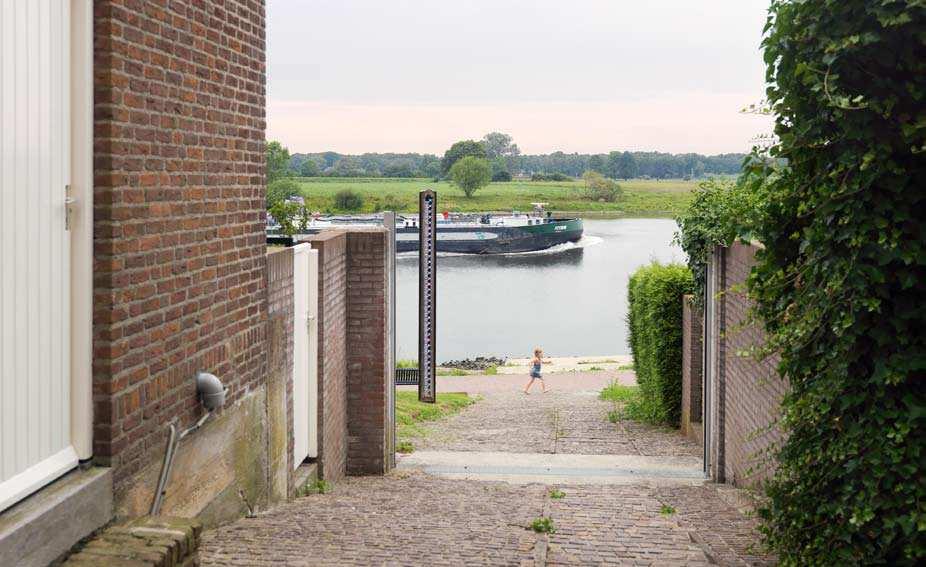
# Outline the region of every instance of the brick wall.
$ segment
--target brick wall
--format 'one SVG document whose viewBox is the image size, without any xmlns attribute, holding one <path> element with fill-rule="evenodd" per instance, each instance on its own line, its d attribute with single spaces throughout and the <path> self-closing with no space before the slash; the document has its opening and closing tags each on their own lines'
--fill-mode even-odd
<svg viewBox="0 0 926 567">
<path fill-rule="evenodd" d="M 682 401 L 680 425 L 682 433 L 700 442 L 703 440 L 702 419 L 702 364 L 703 354 L 702 331 L 703 315 L 701 309 L 693 302 L 693 296 L 687 295 L 683 298 L 683 352 L 682 375 Z"/>
<path fill-rule="evenodd" d="M 268 382 L 269 386 L 268 405 L 270 448 L 270 458 L 275 461 L 271 467 L 277 476 L 271 484 L 278 498 L 289 497 L 292 486 L 292 457 L 294 450 L 293 401 L 294 334 L 294 256 L 292 247 L 269 253 L 267 263 L 268 281 L 267 285 L 268 309 Z"/>
<path fill-rule="evenodd" d="M 264 1 L 256 0 L 178 2 L 127 0 L 97 0 L 94 4 L 94 413 L 94 454 L 99 463 L 113 465 L 117 495 L 143 467 L 157 461 L 163 451 L 167 421 L 176 416 L 186 426 L 200 415 L 193 379 L 194 372 L 204 369 L 221 377 L 230 390 L 227 409 L 257 390 L 264 382 L 267 304 L 264 226 L 265 38 Z"/>
<path fill-rule="evenodd" d="M 391 468 L 387 430 L 388 371 L 387 318 L 387 303 L 385 294 L 388 289 L 386 255 L 388 233 L 383 229 L 372 229 L 365 231 L 352 231 L 348 233 L 348 269 L 347 290 L 348 302 L 347 333 L 348 355 L 348 475 L 381 474 Z"/>
<path fill-rule="evenodd" d="M 759 361 L 751 351 L 764 343 L 764 333 L 759 326 L 748 319 L 750 303 L 744 291 L 745 282 L 755 261 L 756 246 L 737 243 L 728 248 L 719 248 L 715 251 L 713 272 L 717 293 L 713 299 L 715 317 L 711 332 L 714 351 L 711 376 L 712 429 L 710 438 L 712 459 L 715 465 L 711 475 L 715 480 L 740 485 L 758 485 L 774 472 L 775 465 L 770 452 L 783 438 L 777 424 L 780 400 L 787 391 L 787 382 L 779 377 L 776 370 L 778 359 L 774 357 Z"/>
<path fill-rule="evenodd" d="M 318 363 L 319 477 L 328 480 L 337 480 L 345 477 L 347 458 L 347 354 L 346 333 L 347 311 L 347 234 L 342 231 L 327 231 L 306 240 L 318 253 L 319 284 L 318 297 Z"/>
</svg>

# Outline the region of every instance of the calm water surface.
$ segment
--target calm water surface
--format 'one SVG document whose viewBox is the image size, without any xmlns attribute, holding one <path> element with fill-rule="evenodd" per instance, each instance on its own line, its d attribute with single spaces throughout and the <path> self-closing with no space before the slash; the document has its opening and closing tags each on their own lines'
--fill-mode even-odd
<svg viewBox="0 0 926 567">
<path fill-rule="evenodd" d="M 653 260 L 683 262 L 685 257 L 681 249 L 670 244 L 678 225 L 669 219 L 619 219 L 615 220 L 584 220 L 585 235 L 579 243 L 541 252 L 498 256 L 441 255 L 438 260 L 438 309 L 437 340 L 438 362 L 481 355 L 510 356 L 529 356 L 533 346 L 542 346 L 548 356 L 590 356 L 628 353 L 626 322 L 628 277 L 636 268 Z M 418 278 L 417 253 L 399 255 L 397 263 L 397 358 L 417 358 L 417 296 Z"/>
</svg>

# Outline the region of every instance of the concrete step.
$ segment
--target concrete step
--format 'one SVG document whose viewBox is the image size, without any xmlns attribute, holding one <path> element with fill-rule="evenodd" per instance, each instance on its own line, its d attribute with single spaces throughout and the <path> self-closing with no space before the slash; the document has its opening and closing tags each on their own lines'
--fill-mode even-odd
<svg viewBox="0 0 926 567">
<path fill-rule="evenodd" d="M 672 485 L 698 485 L 707 482 L 702 467 L 702 460 L 697 457 L 642 456 L 636 455 L 603 455 L 479 452 L 422 451 L 400 456 L 397 466 L 398 470 L 417 470 L 439 477 L 463 479 L 500 481 L 516 484 L 540 483 L 547 484 L 612 484 L 640 484 L 657 486 Z"/>
</svg>

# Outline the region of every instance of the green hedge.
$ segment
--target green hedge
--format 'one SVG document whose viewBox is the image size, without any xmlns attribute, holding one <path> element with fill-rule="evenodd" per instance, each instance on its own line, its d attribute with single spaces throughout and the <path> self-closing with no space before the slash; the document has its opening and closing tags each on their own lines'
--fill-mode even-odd
<svg viewBox="0 0 926 567">
<path fill-rule="evenodd" d="M 628 289 L 629 310 L 628 317 L 630 347 L 634 358 L 635 371 L 641 394 L 640 402 L 642 411 L 648 421 L 677 425 L 680 418 L 681 402 L 682 340 L 682 296 L 693 291 L 693 279 L 691 271 L 682 264 L 663 265 L 655 262 L 637 270 L 630 278 Z"/>
</svg>

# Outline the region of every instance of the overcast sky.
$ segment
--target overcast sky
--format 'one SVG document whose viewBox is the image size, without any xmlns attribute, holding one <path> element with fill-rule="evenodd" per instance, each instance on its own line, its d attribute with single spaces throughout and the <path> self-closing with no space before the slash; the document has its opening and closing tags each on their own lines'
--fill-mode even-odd
<svg viewBox="0 0 926 567">
<path fill-rule="evenodd" d="M 268 9 L 268 138 L 282 141 L 293 152 L 424 152 L 440 154 L 456 140 L 481 137 L 493 129 L 511 134 L 524 153 L 570 152 L 603 153 L 613 150 L 647 150 L 708 153 L 745 152 L 756 135 L 771 130 L 769 118 L 738 113 L 741 108 L 764 98 L 764 67 L 759 46 L 769 0 L 269 0 Z"/>
</svg>

